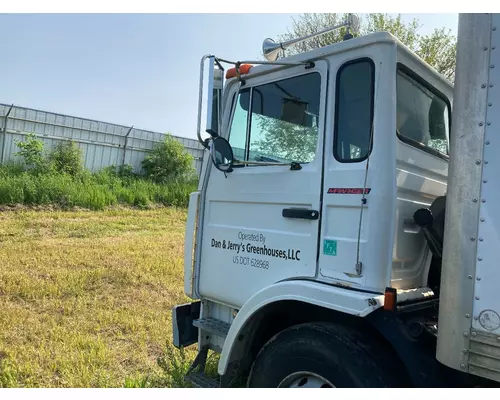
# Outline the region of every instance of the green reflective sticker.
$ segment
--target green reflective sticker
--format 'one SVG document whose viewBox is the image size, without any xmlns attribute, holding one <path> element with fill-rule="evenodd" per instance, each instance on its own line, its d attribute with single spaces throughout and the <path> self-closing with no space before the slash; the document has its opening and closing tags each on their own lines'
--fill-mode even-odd
<svg viewBox="0 0 500 400">
<path fill-rule="evenodd" d="M 325 255 L 336 256 L 337 252 L 337 241 L 335 240 L 324 240 L 323 251 Z"/>
</svg>

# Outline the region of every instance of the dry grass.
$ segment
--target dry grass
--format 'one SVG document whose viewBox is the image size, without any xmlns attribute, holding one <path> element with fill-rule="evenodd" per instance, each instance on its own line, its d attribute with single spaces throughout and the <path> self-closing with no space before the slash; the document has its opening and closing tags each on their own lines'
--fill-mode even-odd
<svg viewBox="0 0 500 400">
<path fill-rule="evenodd" d="M 183 369 L 193 356 L 191 349 L 186 359 L 172 360 L 171 347 L 171 306 L 187 301 L 183 293 L 183 250 L 186 210 L 169 208 L 143 211 L 123 210 L 92 212 L 85 211 L 71 212 L 20 211 L 0 213 L 0 335 L 0 386 L 33 387 L 83 387 L 170 386 L 179 384 L 174 371 L 169 374 L 169 368 Z M 172 366 L 172 361 L 180 363 Z"/>
</svg>

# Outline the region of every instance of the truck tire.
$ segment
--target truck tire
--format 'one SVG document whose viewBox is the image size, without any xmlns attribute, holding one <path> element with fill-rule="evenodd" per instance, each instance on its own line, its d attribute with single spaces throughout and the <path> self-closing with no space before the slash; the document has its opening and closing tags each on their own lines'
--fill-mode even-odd
<svg viewBox="0 0 500 400">
<path fill-rule="evenodd" d="M 358 332 L 335 324 L 327 323 L 308 323 L 290 327 L 280 332 L 267 342 L 259 352 L 251 368 L 247 383 L 248 387 L 261 388 L 290 388 L 295 387 L 309 388 L 313 387 L 322 388 L 363 388 L 400 387 L 404 384 L 399 376 L 400 366 L 391 362 L 391 354 L 379 354 L 375 347 L 368 344 Z"/>
</svg>

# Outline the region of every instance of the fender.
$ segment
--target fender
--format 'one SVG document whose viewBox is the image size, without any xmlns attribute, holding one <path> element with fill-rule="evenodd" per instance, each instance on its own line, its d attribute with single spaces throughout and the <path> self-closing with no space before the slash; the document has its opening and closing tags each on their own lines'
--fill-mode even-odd
<svg viewBox="0 0 500 400">
<path fill-rule="evenodd" d="M 258 292 L 247 301 L 239 311 L 230 328 L 221 353 L 218 366 L 218 372 L 221 376 L 225 374 L 236 339 L 247 321 L 264 307 L 272 303 L 287 300 L 294 300 L 356 316 L 364 317 L 383 306 L 384 296 L 376 294 L 356 291 L 345 288 L 336 287 L 318 282 L 299 280 L 291 280 L 277 283 L 267 287 Z"/>
</svg>

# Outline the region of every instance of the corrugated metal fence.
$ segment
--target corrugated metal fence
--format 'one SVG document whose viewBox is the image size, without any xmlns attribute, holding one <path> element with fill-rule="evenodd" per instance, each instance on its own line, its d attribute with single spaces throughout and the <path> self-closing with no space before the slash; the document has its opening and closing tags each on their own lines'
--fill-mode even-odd
<svg viewBox="0 0 500 400">
<path fill-rule="evenodd" d="M 86 168 L 92 171 L 97 171 L 109 165 L 131 165 L 137 173 L 141 171 L 141 162 L 155 144 L 162 141 L 165 134 L 119 125 L 22 107 L 0 104 L 0 163 L 5 163 L 9 161 L 17 161 L 15 154 L 20 150 L 16 145 L 16 140 L 21 141 L 30 133 L 37 135 L 44 143 L 44 148 L 51 150 L 59 141 L 73 140 L 82 148 Z M 194 158 L 194 163 L 196 170 L 200 174 L 204 152 L 203 148 L 197 140 L 174 136 Z"/>
</svg>

